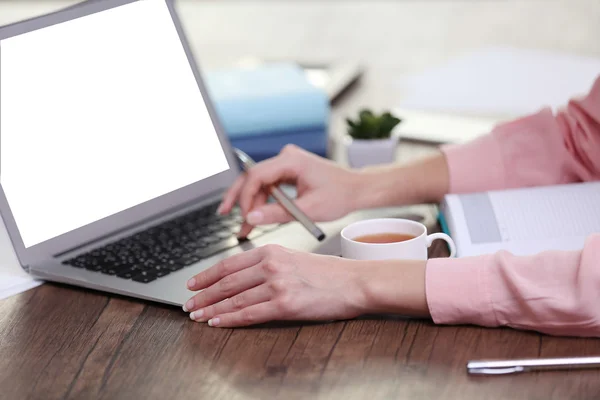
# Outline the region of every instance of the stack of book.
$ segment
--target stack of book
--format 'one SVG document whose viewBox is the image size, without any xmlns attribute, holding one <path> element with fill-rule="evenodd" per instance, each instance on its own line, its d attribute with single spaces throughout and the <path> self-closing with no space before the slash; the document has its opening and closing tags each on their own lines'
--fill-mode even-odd
<svg viewBox="0 0 600 400">
<path fill-rule="evenodd" d="M 294 63 L 274 63 L 259 66 L 255 68 L 241 68 L 214 70 L 206 73 L 207 88 L 222 124 L 233 146 L 239 148 L 258 161 L 274 156 L 287 144 L 295 144 L 309 151 L 326 157 L 328 140 L 327 136 L 329 121 L 330 105 L 327 93 L 309 82 L 303 69 Z"/>
</svg>

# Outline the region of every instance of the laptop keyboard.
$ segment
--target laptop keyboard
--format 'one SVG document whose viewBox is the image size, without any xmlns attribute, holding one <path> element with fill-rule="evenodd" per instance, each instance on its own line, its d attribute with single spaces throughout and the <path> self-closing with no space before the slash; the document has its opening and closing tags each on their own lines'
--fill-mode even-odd
<svg viewBox="0 0 600 400">
<path fill-rule="evenodd" d="M 143 283 L 150 282 L 195 263 L 216 253 L 238 245 L 238 240 L 235 236 L 240 226 L 242 219 L 237 209 L 225 216 L 216 215 L 217 203 L 208 206 L 106 245 L 63 262 L 64 264 Z"/>
</svg>

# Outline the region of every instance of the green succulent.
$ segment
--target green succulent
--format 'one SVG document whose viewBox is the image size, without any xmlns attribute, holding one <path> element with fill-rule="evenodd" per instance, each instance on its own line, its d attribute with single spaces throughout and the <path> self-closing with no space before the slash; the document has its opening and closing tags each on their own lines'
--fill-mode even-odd
<svg viewBox="0 0 600 400">
<path fill-rule="evenodd" d="M 385 112 L 380 115 L 375 115 L 371 110 L 365 109 L 360 111 L 358 119 L 354 120 L 347 118 L 346 120 L 348 127 L 348 134 L 354 139 L 366 140 L 373 139 L 384 139 L 390 137 L 395 126 L 399 124 L 401 120 L 393 115 L 389 112 Z"/>
</svg>

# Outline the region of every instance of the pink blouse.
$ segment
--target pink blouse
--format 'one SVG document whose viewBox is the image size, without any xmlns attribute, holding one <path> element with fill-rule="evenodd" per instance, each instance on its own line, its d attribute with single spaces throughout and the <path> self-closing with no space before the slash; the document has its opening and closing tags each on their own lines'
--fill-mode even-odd
<svg viewBox="0 0 600 400">
<path fill-rule="evenodd" d="M 507 252 L 455 259 L 432 259 L 427 262 L 426 285 L 428 305 L 434 322 L 441 324 L 475 324 L 485 326 L 507 326 L 555 335 L 582 336 L 600 336 L 600 232 L 588 237 L 582 251 L 549 251 L 530 256 L 515 256 Z M 566 108 L 555 114 L 549 109 L 496 127 L 490 134 L 464 145 L 444 147 L 450 173 L 450 191 L 455 193 L 600 180 L 600 75 L 585 98 L 571 100 Z"/>
</svg>

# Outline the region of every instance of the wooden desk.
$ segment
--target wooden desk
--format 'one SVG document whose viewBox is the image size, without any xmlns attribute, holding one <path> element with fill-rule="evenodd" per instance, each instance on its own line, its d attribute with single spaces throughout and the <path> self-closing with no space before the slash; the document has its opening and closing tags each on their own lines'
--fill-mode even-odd
<svg viewBox="0 0 600 400">
<path fill-rule="evenodd" d="M 331 399 L 600 399 L 600 371 L 550 372 L 477 379 L 466 375 L 465 364 L 469 359 L 600 355 L 600 340 L 559 338 L 507 329 L 485 329 L 474 327 L 437 327 L 429 322 L 398 319 L 372 319 L 309 325 L 290 324 L 248 329 L 222 330 L 191 322 L 182 310 L 49 284 L 0 302 L 0 399 L 229 399 Z M 366 62 L 370 70 L 353 92 L 336 106 L 332 120 L 332 134 L 343 131 L 343 117 L 364 105 L 383 107 L 394 103 L 390 82 L 399 72 L 410 72 L 467 49 L 487 44 L 521 45 L 598 54 L 597 40 L 600 27 L 592 10 L 598 0 L 539 2 L 506 1 L 364 2 L 253 2 L 181 2 L 193 43 L 201 60 L 216 65 L 237 59 L 240 54 L 283 57 L 293 50 L 295 55 L 310 57 L 356 57 Z M 30 16 L 30 4 L 48 8 L 48 1 L 0 3 L 0 19 Z M 421 155 L 433 149 L 402 144 L 399 152 L 401 161 Z M 432 256 L 444 255 L 441 246 L 432 249 Z M 554 29 L 569 23 L 573 29 Z M 506 26 L 515 27 L 505 36 Z M 54 2 L 62 6 L 73 1 Z M 338 147 L 335 154 L 343 158 Z"/>
<path fill-rule="evenodd" d="M 465 373 L 465 364 L 468 360 L 486 358 L 591 355 L 600 354 L 600 340 L 557 338 L 506 329 L 486 329 L 475 327 L 438 327 L 427 321 L 411 321 L 400 319 L 370 319 L 310 325 L 289 324 L 236 330 L 210 328 L 205 324 L 193 323 L 182 310 L 49 284 L 0 302 L 0 399 L 200 399 L 204 398 L 227 399 L 315 398 L 332 399 L 597 399 L 600 395 L 600 371 L 550 372 L 498 377 L 472 378 Z M 432 249 L 432 256 L 443 255 L 443 246 Z"/>
</svg>

